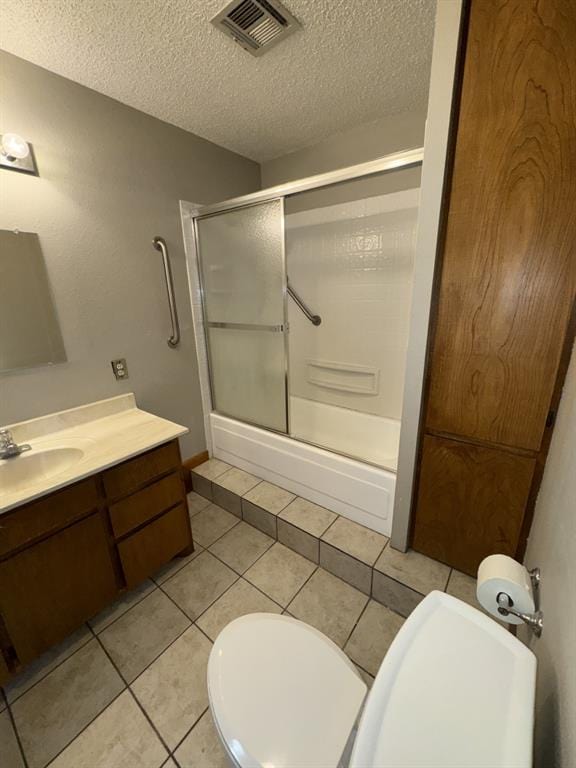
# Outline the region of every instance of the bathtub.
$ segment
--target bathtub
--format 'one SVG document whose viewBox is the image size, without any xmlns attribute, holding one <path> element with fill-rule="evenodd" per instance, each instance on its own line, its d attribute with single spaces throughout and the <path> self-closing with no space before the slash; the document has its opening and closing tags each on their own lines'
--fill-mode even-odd
<svg viewBox="0 0 576 768">
<path fill-rule="evenodd" d="M 397 466 L 400 432 L 400 421 L 381 417 L 298 397 L 290 396 L 290 412 L 291 436 L 379 466 L 396 473 Z"/>
<path fill-rule="evenodd" d="M 394 471 L 397 459 L 399 432 L 399 422 L 298 398 L 290 398 L 292 428 L 301 439 L 316 443 L 329 441 L 334 450 L 371 456 L 367 461 L 386 463 L 387 467 L 376 466 L 323 449 L 294 438 L 268 431 L 212 412 L 208 418 L 212 455 L 385 535 L 390 536 L 396 476 Z"/>
</svg>

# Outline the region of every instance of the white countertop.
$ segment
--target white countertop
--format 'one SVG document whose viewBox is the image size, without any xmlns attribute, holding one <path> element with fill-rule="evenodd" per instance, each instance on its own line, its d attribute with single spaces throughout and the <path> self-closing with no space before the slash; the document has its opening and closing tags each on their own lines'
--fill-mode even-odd
<svg viewBox="0 0 576 768">
<path fill-rule="evenodd" d="M 80 447 L 84 454 L 79 461 L 63 471 L 46 478 L 37 479 L 22 489 L 7 491 L 0 486 L 0 514 L 55 490 L 69 485 L 187 433 L 188 428 L 153 415 L 136 407 L 135 396 L 131 393 L 4 427 L 10 429 L 16 444 L 29 443 L 33 449 L 21 456 L 0 461 L 0 467 L 8 462 L 18 462 L 33 454 L 34 450 L 45 450 L 58 447 Z"/>
</svg>

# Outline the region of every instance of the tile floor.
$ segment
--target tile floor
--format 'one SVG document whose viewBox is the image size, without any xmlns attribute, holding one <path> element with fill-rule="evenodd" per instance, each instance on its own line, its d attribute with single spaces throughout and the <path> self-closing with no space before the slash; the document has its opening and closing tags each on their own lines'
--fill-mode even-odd
<svg viewBox="0 0 576 768">
<path fill-rule="evenodd" d="M 211 459 L 191 471 L 195 509 L 200 509 L 200 518 L 196 523 L 198 541 L 205 546 L 210 546 L 212 536 L 233 525 L 236 518 L 278 541 L 387 607 L 406 617 L 431 590 L 447 591 L 475 605 L 475 583 L 473 579 L 417 552 L 400 553 L 389 546 L 388 538 L 359 524 L 218 459 Z M 233 568 L 234 564 L 225 559 L 223 542 L 219 556 Z M 228 516 L 214 510 L 214 506 L 227 509 Z"/>
<path fill-rule="evenodd" d="M 144 584 L 122 598 L 36 662 L 7 686 L 0 698 L 1 768 L 173 768 L 225 768 L 225 760 L 210 716 L 206 684 L 206 666 L 212 642 L 228 621 L 253 611 L 286 612 L 317 627 L 345 650 L 369 685 L 404 617 L 322 566 L 322 544 L 338 553 L 351 549 L 358 563 L 418 596 L 432 588 L 441 588 L 469 600 L 473 599 L 472 580 L 454 572 L 450 574 L 413 552 L 401 559 L 368 532 L 351 529 L 346 520 L 314 506 L 266 483 L 252 483 L 235 473 L 222 488 L 232 494 L 242 489 L 255 509 L 278 517 L 296 530 L 296 539 L 302 532 L 314 538 L 327 534 L 311 560 L 201 495 L 191 493 L 188 499 L 196 550 L 190 557 L 176 559 Z M 209 484 L 229 467 L 210 464 L 203 479 Z M 391 591 L 385 581 L 378 589 Z M 241 503 L 240 514 L 250 509 Z"/>
</svg>

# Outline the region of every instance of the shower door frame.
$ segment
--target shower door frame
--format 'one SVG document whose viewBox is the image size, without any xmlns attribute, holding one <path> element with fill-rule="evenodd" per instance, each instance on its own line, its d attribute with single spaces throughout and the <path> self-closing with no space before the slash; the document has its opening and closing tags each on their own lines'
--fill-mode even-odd
<svg viewBox="0 0 576 768">
<path fill-rule="evenodd" d="M 198 279 L 201 297 L 202 313 L 203 336 L 206 349 L 206 361 L 208 368 L 208 373 L 211 407 L 212 412 L 263 429 L 289 437 L 290 421 L 288 389 L 288 357 L 289 349 L 287 313 L 287 276 L 285 226 L 284 196 L 279 196 L 260 201 L 232 207 L 223 211 L 206 212 L 206 207 L 201 207 L 202 214 L 194 215 L 192 222 L 194 247 L 198 272 Z M 278 430 L 254 421 L 227 413 L 214 407 L 215 398 L 212 369 L 210 358 L 210 343 L 208 332 L 209 327 L 234 328 L 234 324 L 226 323 L 211 324 L 207 317 L 202 261 L 200 255 L 198 227 L 198 220 L 213 217 L 231 210 L 236 210 L 254 207 L 263 203 L 280 201 L 281 213 L 281 233 L 282 251 L 281 255 L 282 273 L 282 307 L 283 321 L 280 327 L 276 326 L 256 325 L 251 330 L 258 330 L 273 332 L 282 332 L 284 343 L 284 387 L 286 431 Z"/>
<path fill-rule="evenodd" d="M 210 412 L 334 453 L 381 469 L 380 465 L 290 435 L 289 374 L 288 306 L 285 218 L 285 198 L 291 195 L 383 173 L 423 165 L 424 147 L 390 154 L 375 160 L 304 178 L 217 203 L 204 206 L 180 202 L 186 249 L 192 258 L 187 260 L 191 295 L 194 288 L 194 277 L 197 278 L 200 296 L 202 333 L 205 349 L 197 351 L 199 369 L 204 363 L 207 367 L 209 398 L 208 404 L 203 391 L 204 418 L 208 420 Z M 287 431 L 283 432 L 263 425 L 216 409 L 210 360 L 210 343 L 208 337 L 208 326 L 197 225 L 198 220 L 234 210 L 251 207 L 276 200 L 281 201 L 281 234 L 282 240 L 283 290 L 284 377 L 286 420 Z M 184 223 L 186 219 L 191 220 L 191 237 L 189 237 Z M 191 260 L 195 262 L 197 273 L 193 274 Z M 201 390 L 204 390 L 203 377 L 200 371 Z M 209 408 L 206 414 L 206 404 Z M 194 295 L 192 301 L 194 309 Z"/>
</svg>

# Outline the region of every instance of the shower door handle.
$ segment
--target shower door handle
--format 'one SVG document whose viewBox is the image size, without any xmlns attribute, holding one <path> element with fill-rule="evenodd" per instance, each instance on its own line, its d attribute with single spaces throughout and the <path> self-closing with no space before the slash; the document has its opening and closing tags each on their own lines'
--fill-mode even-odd
<svg viewBox="0 0 576 768">
<path fill-rule="evenodd" d="M 172 333 L 167 342 L 171 348 L 175 348 L 180 343 L 180 330 L 174 291 L 171 267 L 167 250 L 166 244 L 163 238 L 156 236 L 153 240 L 153 245 L 155 249 L 161 252 L 162 256 L 168 299 L 171 321 Z"/>
</svg>

